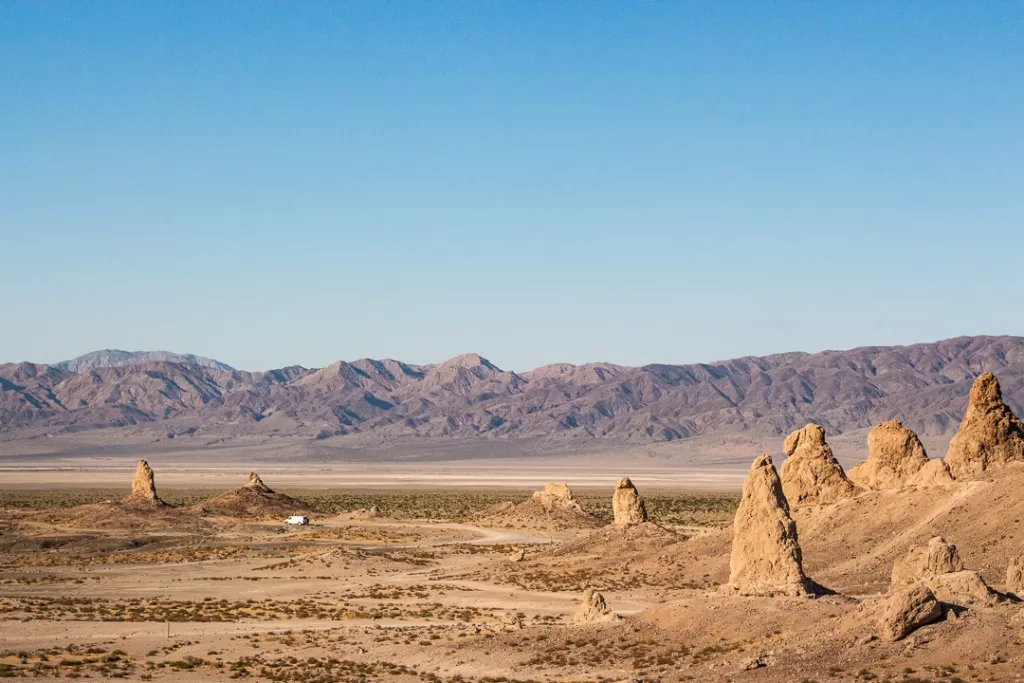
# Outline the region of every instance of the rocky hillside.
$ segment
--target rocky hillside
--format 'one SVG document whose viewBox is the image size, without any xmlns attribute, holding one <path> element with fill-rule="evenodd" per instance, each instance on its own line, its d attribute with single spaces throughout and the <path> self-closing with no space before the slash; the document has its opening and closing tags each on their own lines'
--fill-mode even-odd
<svg viewBox="0 0 1024 683">
<path fill-rule="evenodd" d="M 0 439 L 100 429 L 122 429 L 159 438 L 205 436 L 223 439 L 248 435 L 292 436 L 311 439 L 369 438 L 394 443 L 423 437 L 534 438 L 583 442 L 648 443 L 740 432 L 782 434 L 813 420 L 833 434 L 896 418 L 922 435 L 952 434 L 961 419 L 972 380 L 985 371 L 997 373 L 1009 404 L 1019 413 L 1024 406 L 1024 337 L 966 337 L 903 347 L 871 347 L 814 354 L 794 353 L 702 364 L 625 367 L 604 363 L 546 366 L 520 374 L 503 370 L 476 354 L 463 355 L 437 365 L 419 366 L 392 360 L 340 361 L 322 369 L 292 367 L 257 373 L 208 366 L 196 361 L 158 361 L 75 370 L 28 363 L 0 365 Z"/>
<path fill-rule="evenodd" d="M 86 354 L 73 359 L 53 364 L 56 368 L 79 373 L 103 367 L 143 364 L 153 362 L 191 363 L 202 367 L 206 367 L 229 371 L 234 370 L 231 366 L 216 360 L 192 354 L 180 354 L 163 351 L 139 351 L 135 352 L 116 349 L 105 349 Z"/>
</svg>

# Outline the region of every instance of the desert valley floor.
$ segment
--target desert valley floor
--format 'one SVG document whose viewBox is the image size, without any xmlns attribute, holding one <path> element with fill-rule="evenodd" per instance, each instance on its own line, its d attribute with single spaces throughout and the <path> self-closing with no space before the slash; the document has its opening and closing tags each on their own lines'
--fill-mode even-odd
<svg viewBox="0 0 1024 683">
<path fill-rule="evenodd" d="M 209 490 L 160 488 L 165 505 L 101 502 L 125 496 L 127 489 L 4 490 L 0 495 L 0 676 L 51 678 L 330 680 L 748 680 L 752 681 L 919 680 L 1018 680 L 1024 663 L 1024 610 L 1012 596 L 961 599 L 942 619 L 895 643 L 878 638 L 876 624 L 895 560 L 937 534 L 956 544 L 965 565 L 1001 591 L 1007 562 L 1022 549 L 1024 467 L 1012 466 L 977 481 L 864 493 L 826 505 L 799 507 L 795 512 L 807 575 L 833 592 L 817 597 L 752 597 L 725 593 L 737 494 L 642 489 L 651 521 L 623 527 L 610 525 L 612 485 L 575 492 L 583 514 L 556 515 L 530 503 L 527 492 L 467 490 L 290 490 L 297 498 L 234 499 L 203 509 L 214 496 Z M 585 588 L 599 591 L 619 619 L 573 624 Z M 308 526 L 286 527 L 281 522 L 292 506 L 315 508 Z"/>
</svg>

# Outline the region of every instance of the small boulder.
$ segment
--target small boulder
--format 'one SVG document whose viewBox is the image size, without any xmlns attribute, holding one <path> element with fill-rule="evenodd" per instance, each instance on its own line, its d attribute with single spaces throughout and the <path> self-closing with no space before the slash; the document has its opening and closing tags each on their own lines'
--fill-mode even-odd
<svg viewBox="0 0 1024 683">
<path fill-rule="evenodd" d="M 898 489 L 904 487 L 929 461 L 923 445 L 917 435 L 906 427 L 898 420 L 890 420 L 874 427 L 867 436 L 868 458 L 850 469 L 848 476 L 855 484 L 871 489 Z"/>
<path fill-rule="evenodd" d="M 1008 564 L 1006 575 L 1006 591 L 1014 594 L 1020 598 L 1024 598 L 1024 556 L 1020 556 L 1011 559 Z"/>
<path fill-rule="evenodd" d="M 945 459 L 954 478 L 961 479 L 977 476 L 989 469 L 1004 466 L 1008 463 L 1024 461 L 1024 424 L 1003 401 L 998 381 L 992 373 L 985 373 L 977 378 L 971 388 L 966 412 L 957 432 L 951 441 Z"/>
<path fill-rule="evenodd" d="M 798 540 L 796 525 L 791 517 L 788 502 L 770 455 L 762 455 L 754 461 L 744 485 L 740 503 L 735 516 L 733 544 L 731 553 L 729 586 L 734 590 L 746 595 L 807 595 L 809 584 L 802 567 L 802 556 Z"/>
<path fill-rule="evenodd" d="M 616 482 L 613 499 L 614 525 L 619 526 L 629 526 L 643 523 L 647 521 L 647 515 L 644 501 L 631 481 L 628 477 L 623 477 Z"/>
<path fill-rule="evenodd" d="M 581 603 L 573 617 L 573 624 L 578 625 L 601 623 L 608 623 L 618 621 L 621 617 L 609 609 L 603 596 L 594 590 L 588 588 L 584 591 Z"/>
<path fill-rule="evenodd" d="M 949 573 L 939 574 L 928 577 L 925 582 L 941 602 L 967 606 L 977 604 L 991 605 L 1003 600 L 1001 596 L 989 587 L 978 573 L 974 571 L 960 571 Z"/>
<path fill-rule="evenodd" d="M 891 578 L 892 585 L 896 587 L 910 585 L 939 574 L 944 574 L 963 571 L 964 567 L 954 544 L 948 543 L 943 537 L 933 537 L 926 546 L 911 549 L 905 556 L 894 563 Z"/>
<path fill-rule="evenodd" d="M 510 558 L 511 562 L 524 562 L 526 559 L 526 552 L 524 548 L 521 548 L 517 550 L 512 552 Z"/>
<path fill-rule="evenodd" d="M 942 616 L 944 610 L 930 589 L 921 582 L 908 587 L 901 588 L 892 592 L 885 604 L 878 622 L 880 635 L 884 640 L 895 641 L 900 640 L 922 626 L 938 621 Z"/>
<path fill-rule="evenodd" d="M 787 499 L 794 507 L 803 504 L 825 504 L 856 495 L 858 489 L 848 478 L 825 440 L 825 431 L 821 426 L 811 423 L 789 435 L 784 442 L 784 452 L 788 456 L 781 466 L 782 487 Z"/>
</svg>

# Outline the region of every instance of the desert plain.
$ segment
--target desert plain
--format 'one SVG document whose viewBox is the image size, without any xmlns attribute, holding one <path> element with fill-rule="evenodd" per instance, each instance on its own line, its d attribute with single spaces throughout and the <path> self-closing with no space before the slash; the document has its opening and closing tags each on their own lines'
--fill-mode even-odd
<svg viewBox="0 0 1024 683">
<path fill-rule="evenodd" d="M 994 377 L 980 377 L 944 459 L 929 457 L 919 439 L 895 420 L 868 433 L 866 462 L 844 469 L 819 426 L 809 425 L 780 442 L 782 454 L 708 467 L 670 467 L 641 459 L 536 459 L 515 464 L 461 462 L 328 465 L 260 462 L 258 468 L 149 455 L 2 458 L 0 476 L 0 676 L 44 680 L 74 678 L 146 680 L 409 681 L 998 681 L 1024 678 L 1024 473 L 1024 427 L 1003 403 Z M 308 525 L 286 525 L 290 515 L 306 516 Z"/>
</svg>

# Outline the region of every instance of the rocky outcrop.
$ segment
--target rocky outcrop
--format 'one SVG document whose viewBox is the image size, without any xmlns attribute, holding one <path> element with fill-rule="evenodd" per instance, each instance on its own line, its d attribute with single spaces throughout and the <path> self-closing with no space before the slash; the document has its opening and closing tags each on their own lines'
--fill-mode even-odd
<svg viewBox="0 0 1024 683">
<path fill-rule="evenodd" d="M 856 484 L 869 489 L 898 489 L 907 485 L 910 481 L 929 461 L 924 447 L 916 433 L 908 429 L 898 420 L 891 420 L 877 425 L 867 435 L 868 458 L 851 468 L 848 474 L 849 479 Z"/>
<path fill-rule="evenodd" d="M 904 587 L 892 592 L 886 602 L 878 621 L 879 635 L 885 640 L 896 641 L 905 637 L 918 628 L 939 620 L 943 614 L 942 607 L 930 589 L 921 582 L 908 587 Z"/>
<path fill-rule="evenodd" d="M 131 485 L 131 494 L 124 499 L 123 503 L 135 505 L 154 505 L 158 506 L 167 505 L 157 495 L 153 471 L 146 460 L 140 458 Z"/>
<path fill-rule="evenodd" d="M 1015 595 L 1019 598 L 1024 598 L 1024 556 L 1012 558 L 1008 564 L 1006 574 L 1006 583 L 1005 590 Z"/>
<path fill-rule="evenodd" d="M 789 435 L 784 442 L 784 453 L 788 456 L 781 466 L 782 487 L 788 502 L 794 506 L 804 504 L 824 504 L 855 495 L 858 489 L 848 478 L 825 440 L 825 431 L 821 426 L 811 423 Z"/>
<path fill-rule="evenodd" d="M 743 488 L 741 500 L 735 516 L 729 585 L 732 590 L 749 595 L 807 595 L 809 583 L 802 569 L 802 556 L 798 540 L 796 525 L 791 517 L 788 503 L 780 479 L 769 455 L 762 455 L 754 461 Z"/>
<path fill-rule="evenodd" d="M 567 484 L 548 483 L 543 491 L 537 491 L 532 495 L 531 500 L 535 501 L 546 510 L 561 509 L 565 510 L 570 509 L 582 512 L 580 504 L 576 501 L 570 488 Z"/>
<path fill-rule="evenodd" d="M 945 603 L 969 606 L 977 604 L 990 605 L 998 602 L 1003 598 L 997 592 L 990 588 L 977 572 L 964 570 L 956 572 L 939 574 L 926 578 L 925 582 L 941 602 Z"/>
<path fill-rule="evenodd" d="M 581 603 L 573 618 L 573 625 L 583 625 L 599 623 L 608 623 L 617 621 L 621 618 L 609 609 L 603 596 L 594 590 L 588 588 L 584 591 Z"/>
<path fill-rule="evenodd" d="M 914 486 L 948 486 L 953 484 L 954 480 L 946 463 L 940 459 L 934 459 L 928 461 L 922 468 L 907 481 L 907 485 Z"/>
<path fill-rule="evenodd" d="M 623 477 L 617 481 L 613 495 L 613 501 L 614 524 L 618 526 L 629 526 L 643 523 L 647 521 L 647 515 L 644 501 L 631 481 L 628 477 Z"/>
<path fill-rule="evenodd" d="M 262 480 L 257 473 L 251 471 L 248 482 L 244 486 L 249 489 L 262 493 L 274 493 L 274 491 L 267 486 Z"/>
<path fill-rule="evenodd" d="M 977 378 L 970 391 L 967 410 L 956 434 L 951 441 L 945 459 L 953 476 L 958 479 L 970 478 L 979 475 L 989 469 L 1003 466 L 1008 463 L 1024 461 L 1024 424 L 1003 401 L 999 384 L 994 374 L 986 373 Z"/>
<path fill-rule="evenodd" d="M 911 549 L 905 556 L 894 563 L 891 578 L 893 587 L 910 585 L 937 575 L 962 571 L 964 567 L 955 545 L 948 543 L 943 537 L 933 537 L 926 546 Z"/>
</svg>

